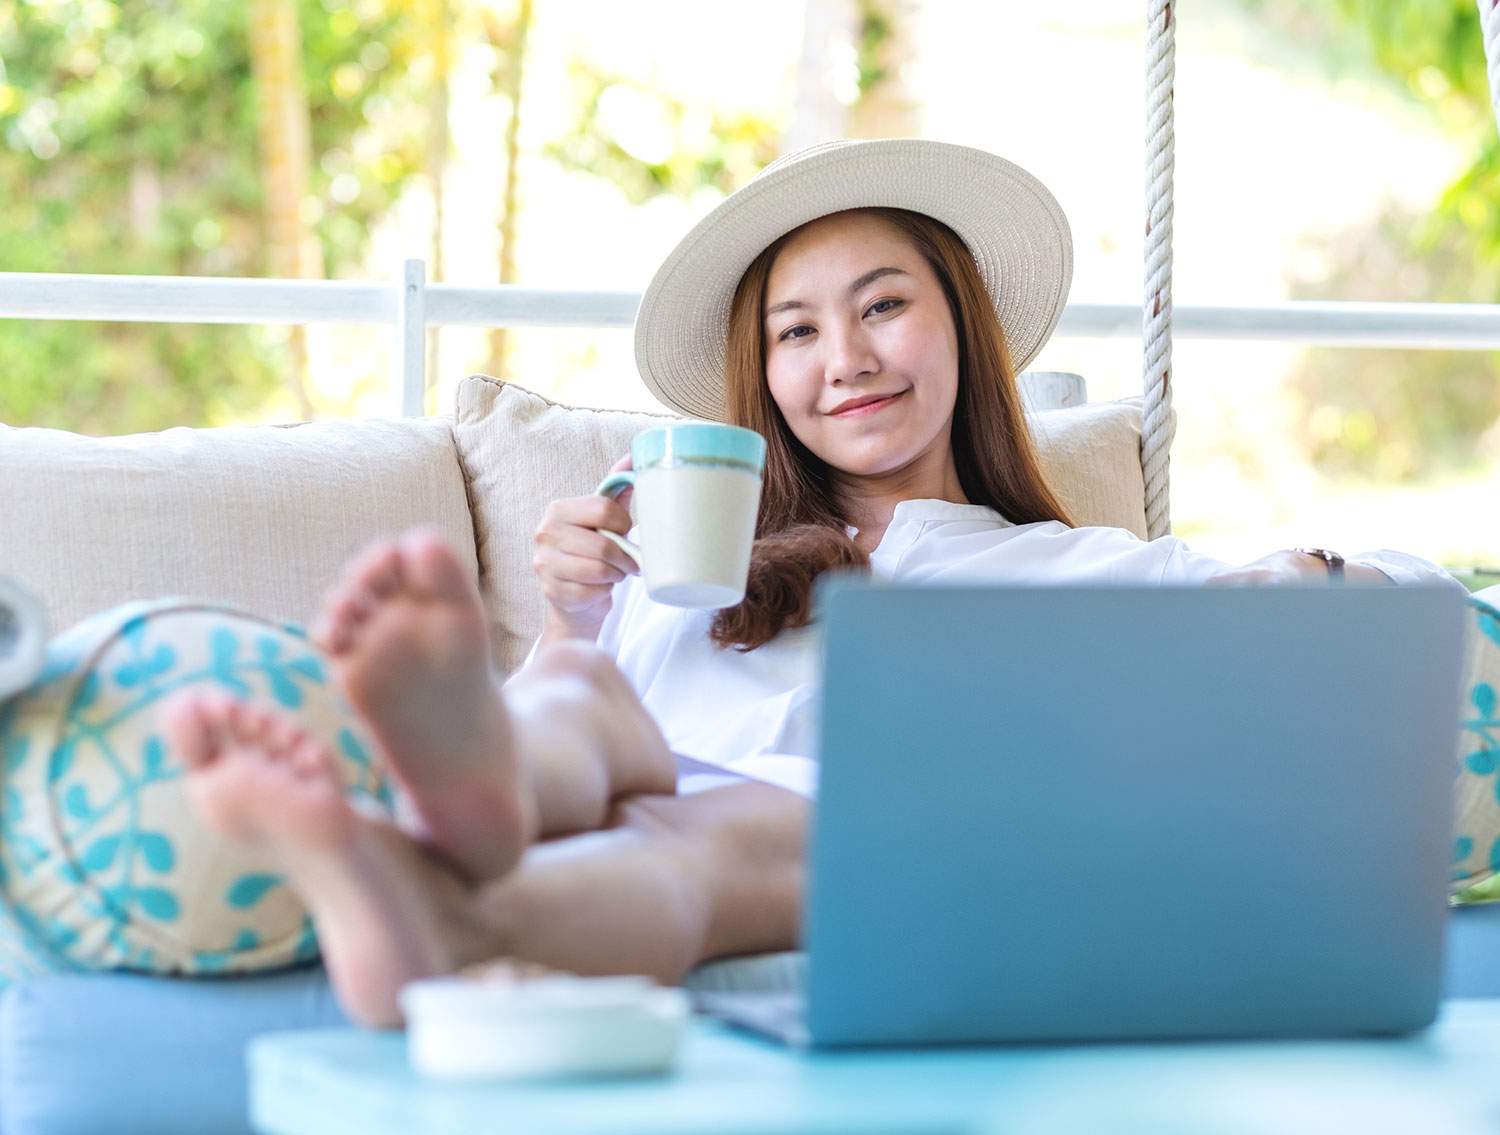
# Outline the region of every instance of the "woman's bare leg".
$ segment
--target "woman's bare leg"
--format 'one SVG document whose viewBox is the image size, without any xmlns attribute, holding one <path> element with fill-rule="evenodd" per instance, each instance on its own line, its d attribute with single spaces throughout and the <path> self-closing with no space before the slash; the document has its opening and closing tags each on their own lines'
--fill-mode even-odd
<svg viewBox="0 0 1500 1135">
<path fill-rule="evenodd" d="M 796 948 L 799 941 L 809 801 L 780 787 L 749 781 L 685 796 L 639 796 L 620 802 L 602 830 L 533 846 L 515 873 L 481 888 L 473 895 L 473 917 L 493 930 L 499 954 L 583 974 L 644 973 L 665 984 L 678 984 L 693 966 L 713 958 Z"/>
<path fill-rule="evenodd" d="M 524 764 L 539 818 L 538 837 L 544 839 L 605 827 L 617 800 L 640 794 L 667 795 L 676 793 L 677 763 L 658 727 L 621 671 L 603 651 L 591 643 L 565 641 L 542 649 L 530 665 L 512 677 L 502 688 L 518 759 Z"/>
<path fill-rule="evenodd" d="M 586 974 L 641 973 L 671 984 L 707 958 L 792 948 L 798 939 L 808 801 L 792 792 L 753 780 L 683 797 L 675 796 L 676 763 L 632 687 L 607 655 L 589 643 L 563 643 L 545 650 L 504 687 L 518 749 L 525 756 L 549 837 L 556 837 L 528 849 L 518 870 L 475 889 L 471 914 L 494 933 L 495 954 Z M 617 782 L 613 793 L 600 783 L 592 793 L 579 791 L 602 756 Z"/>
<path fill-rule="evenodd" d="M 695 963 L 714 957 L 792 947 L 798 941 L 807 801 L 777 787 L 746 782 L 688 796 L 636 797 L 615 805 L 603 830 L 536 845 L 509 877 L 476 887 L 389 823 L 358 814 L 342 796 L 332 755 L 282 716 L 201 694 L 173 702 L 164 723 L 189 766 L 188 789 L 205 820 L 228 837 L 259 845 L 279 860 L 313 916 L 331 979 L 346 1011 L 357 1022 L 381 1028 L 401 1022 L 397 994 L 405 983 L 501 956 L 585 974 L 641 973 L 667 983 L 679 981 Z"/>
<path fill-rule="evenodd" d="M 474 881 L 503 876 L 536 838 L 602 825 L 612 800 L 631 793 L 673 791 L 675 764 L 658 729 L 619 672 L 592 645 L 565 643 L 544 652 L 502 694 L 490 655 L 483 602 L 457 556 L 439 533 L 421 530 L 369 548 L 351 564 L 314 627 L 314 638 L 330 655 L 341 687 L 373 731 L 385 759 L 420 819 L 417 835 Z"/>
</svg>

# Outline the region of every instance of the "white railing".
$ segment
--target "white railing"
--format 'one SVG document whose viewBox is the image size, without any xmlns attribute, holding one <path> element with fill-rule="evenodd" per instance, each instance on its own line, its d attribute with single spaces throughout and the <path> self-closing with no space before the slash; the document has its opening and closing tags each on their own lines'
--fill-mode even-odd
<svg viewBox="0 0 1500 1135">
<path fill-rule="evenodd" d="M 391 283 L 182 277 L 78 275 L 0 272 L 0 318 L 159 322 L 286 324 L 347 323 L 386 324 L 394 330 L 393 377 L 403 414 L 421 414 L 425 387 L 423 338 L 427 327 L 450 325 L 497 327 L 630 327 L 639 299 L 639 293 L 534 289 L 515 286 L 471 287 L 426 283 L 424 261 L 408 259 Z M 1172 329 L 1177 339 L 1267 340 L 1347 347 L 1463 349 L 1500 349 L 1500 305 L 1321 302 L 1293 302 L 1258 306 L 1175 306 Z M 1138 337 L 1141 331 L 1141 309 L 1130 304 L 1069 304 L 1056 333 L 1073 337 Z"/>
</svg>

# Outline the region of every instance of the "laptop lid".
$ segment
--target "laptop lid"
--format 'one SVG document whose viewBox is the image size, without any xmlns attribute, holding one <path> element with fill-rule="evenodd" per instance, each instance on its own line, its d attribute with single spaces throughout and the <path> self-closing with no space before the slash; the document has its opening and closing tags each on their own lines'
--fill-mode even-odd
<svg viewBox="0 0 1500 1135">
<path fill-rule="evenodd" d="M 825 659 L 819 791 L 808 902 L 808 1029 L 816 1045 L 1343 1034 L 1409 1030 L 1431 1022 L 1439 997 L 1459 691 L 1463 593 L 1444 587 L 1111 588 L 931 588 L 841 580 L 824 587 Z"/>
</svg>

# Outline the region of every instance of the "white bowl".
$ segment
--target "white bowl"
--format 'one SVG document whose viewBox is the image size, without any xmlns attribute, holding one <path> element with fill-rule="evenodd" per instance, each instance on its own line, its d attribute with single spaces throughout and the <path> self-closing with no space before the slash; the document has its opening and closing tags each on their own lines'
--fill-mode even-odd
<svg viewBox="0 0 1500 1135">
<path fill-rule="evenodd" d="M 408 1059 L 418 1074 L 441 1079 L 508 1079 L 618 1076 L 662 1074 L 673 1066 L 688 1013 L 688 996 L 680 989 L 658 987 L 644 977 L 585 978 L 558 976 L 511 984 L 452 977 L 421 980 L 403 987 L 399 999 L 407 1024 Z"/>
</svg>

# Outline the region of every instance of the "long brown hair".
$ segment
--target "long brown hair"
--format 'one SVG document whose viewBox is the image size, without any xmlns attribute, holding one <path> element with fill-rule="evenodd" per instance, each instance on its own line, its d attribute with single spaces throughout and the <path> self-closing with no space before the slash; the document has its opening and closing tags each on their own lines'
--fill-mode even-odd
<svg viewBox="0 0 1500 1135">
<path fill-rule="evenodd" d="M 767 459 L 746 597 L 738 606 L 719 611 L 711 628 L 711 639 L 721 646 L 749 652 L 785 630 L 810 622 L 812 581 L 829 569 L 868 569 L 869 558 L 847 534 L 828 466 L 794 436 L 768 389 L 763 324 L 767 284 L 775 259 L 795 230 L 768 246 L 743 274 L 732 301 L 726 345 L 725 394 L 729 422 L 759 431 L 767 439 Z M 944 291 L 958 337 L 958 381 L 951 442 L 959 482 L 969 502 L 990 506 L 1016 525 L 1051 520 L 1074 525 L 1042 477 L 1024 415 L 1004 334 L 972 254 L 950 227 L 923 214 L 891 207 L 859 210 L 879 217 L 904 235 L 931 266 Z"/>
</svg>

